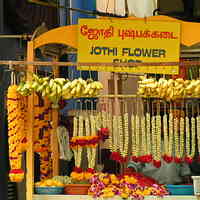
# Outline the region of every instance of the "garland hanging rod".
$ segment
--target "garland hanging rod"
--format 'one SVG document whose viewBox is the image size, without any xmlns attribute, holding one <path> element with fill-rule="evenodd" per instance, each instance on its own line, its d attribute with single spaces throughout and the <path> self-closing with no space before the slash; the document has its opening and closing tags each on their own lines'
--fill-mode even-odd
<svg viewBox="0 0 200 200">
<path fill-rule="evenodd" d="M 3 34 L 1 35 L 0 33 L 0 39 L 3 38 L 15 39 L 19 39 L 28 40 L 32 38 L 32 35 L 25 34 L 19 35 L 10 35 L 12 34 L 8 35 Z"/>
<path fill-rule="evenodd" d="M 176 65 L 183 66 L 195 66 L 200 65 L 200 61 L 194 61 L 176 62 L 151 62 L 139 63 L 135 62 L 123 63 L 93 63 L 87 62 L 89 63 L 66 62 L 45 61 L 32 61 L 34 62 L 26 61 L 21 61 L 9 60 L 11 61 L 5 60 L 0 60 L 0 65 L 28 65 L 45 66 L 49 65 L 54 66 L 79 66 L 84 67 L 84 66 L 88 67 L 89 66 L 92 70 L 92 65 L 93 67 L 100 66 L 104 66 L 123 67 L 129 67 L 146 66 L 150 66 L 148 67 L 155 66 L 178 66 Z"/>
</svg>

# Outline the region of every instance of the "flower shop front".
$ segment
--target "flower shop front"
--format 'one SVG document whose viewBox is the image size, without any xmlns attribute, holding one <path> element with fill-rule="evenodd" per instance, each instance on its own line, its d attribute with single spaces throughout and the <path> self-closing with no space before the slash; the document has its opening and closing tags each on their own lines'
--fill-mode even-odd
<svg viewBox="0 0 200 200">
<path fill-rule="evenodd" d="M 152 200 L 156 199 L 173 200 L 183 199 L 187 200 L 198 199 L 194 194 L 193 185 L 182 185 L 182 193 L 189 188 L 189 192 L 181 195 L 171 195 L 167 186 L 137 171 L 125 172 L 130 161 L 141 165 L 150 164 L 159 169 L 163 162 L 170 164 L 190 164 L 193 160 L 196 151 L 200 150 L 200 145 L 193 145 L 200 140 L 200 107 L 198 101 L 200 97 L 200 80 L 186 80 L 187 77 L 174 79 L 170 77 L 179 73 L 179 65 L 189 67 L 200 62 L 179 62 L 180 52 L 180 43 L 189 46 L 199 42 L 199 25 L 195 23 L 188 23 L 162 16 L 143 19 L 120 20 L 116 19 L 100 19 L 80 20 L 79 26 L 75 25 L 54 29 L 32 40 L 28 44 L 26 73 L 18 81 L 13 74 L 11 85 L 8 89 L 7 102 L 8 112 L 9 150 L 11 169 L 9 176 L 13 182 L 21 182 L 26 174 L 27 200 L 107 199 L 140 199 Z M 52 62 L 41 62 L 35 61 L 35 50 L 49 44 L 61 44 L 78 50 L 78 62 L 58 62 L 57 56 Z M 118 81 L 116 77 L 117 73 L 141 74 L 147 74 L 140 77 L 137 94 L 118 94 Z M 75 99 L 72 137 L 65 127 L 61 126 L 59 112 L 62 100 Z M 106 141 L 110 154 L 110 158 L 120 165 L 120 171 L 112 174 L 96 168 L 100 158 L 100 146 Z M 113 93 L 104 95 L 101 92 L 104 86 L 101 81 L 93 80 L 91 75 L 92 71 L 101 71 L 114 72 L 113 79 Z M 75 166 L 70 176 L 60 176 L 59 165 L 59 158 L 64 160 L 71 159 L 73 155 Z M 76 67 L 80 70 L 80 78 L 69 77 L 68 79 L 59 77 L 59 66 Z M 34 152 L 40 156 L 40 182 L 34 182 Z M 44 66 L 51 65 L 52 69 L 51 74 L 42 75 L 38 73 L 38 66 Z M 22 162 L 22 152 L 26 152 L 26 170 L 23 170 Z M 82 72 L 88 70 L 90 75 L 86 81 L 82 76 Z M 191 34 L 191 30 L 195 27 L 197 31 Z"/>
</svg>

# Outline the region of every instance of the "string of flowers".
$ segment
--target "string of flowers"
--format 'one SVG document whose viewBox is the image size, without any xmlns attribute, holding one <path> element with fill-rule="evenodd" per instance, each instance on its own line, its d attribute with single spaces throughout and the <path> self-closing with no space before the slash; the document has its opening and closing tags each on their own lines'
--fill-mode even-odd
<svg viewBox="0 0 200 200">
<path fill-rule="evenodd" d="M 35 110 L 34 115 L 34 151 L 38 153 L 40 156 L 40 179 L 43 180 L 52 177 L 52 167 L 51 148 L 51 142 L 50 140 L 52 127 L 51 124 L 51 104 L 48 98 L 41 99 L 38 95 L 34 94 L 34 106 Z"/>
<path fill-rule="evenodd" d="M 99 142 L 101 141 L 105 142 L 104 141 L 109 138 L 109 134 L 110 130 L 108 127 L 108 116 L 106 112 L 104 110 L 103 112 L 99 112 L 95 115 L 96 117 L 95 116 L 96 120 L 96 123 L 97 135 L 99 138 Z"/>
<path fill-rule="evenodd" d="M 131 117 L 131 126 L 132 140 L 132 159 L 135 163 L 136 162 L 138 161 L 136 145 L 136 119 L 135 115 L 132 114 Z"/>
<path fill-rule="evenodd" d="M 152 152 L 153 160 L 156 160 L 157 148 L 157 137 L 156 133 L 157 135 L 156 126 L 156 116 L 152 116 L 151 119 L 151 125 L 152 139 Z"/>
<path fill-rule="evenodd" d="M 185 161 L 190 164 L 192 163 L 192 160 L 195 154 L 196 140 L 195 142 L 196 136 L 196 121 L 194 117 L 192 117 L 191 120 L 191 140 L 190 139 L 189 134 L 186 133 L 186 152 L 187 152 L 186 156 Z M 189 143 L 190 143 L 190 142 L 191 141 L 191 146 Z M 188 126 L 187 123 L 186 126 Z M 187 122 L 188 124 L 188 119 Z M 191 149 L 188 148 L 190 147 Z M 188 127 L 187 128 L 188 130 Z"/>
<path fill-rule="evenodd" d="M 97 134 L 103 142 L 107 139 L 109 138 L 109 131 L 110 131 L 108 127 L 108 113 L 104 111 L 103 110 L 100 114 L 100 111 L 96 118 L 98 122 L 97 127 Z"/>
<path fill-rule="evenodd" d="M 195 154 L 196 142 L 196 121 L 195 117 L 192 117 L 191 120 L 191 124 L 192 128 L 191 126 L 192 136 L 192 142 L 191 140 L 192 144 L 192 146 L 191 149 L 192 147 L 191 154 L 191 158 L 193 158 Z"/>
<path fill-rule="evenodd" d="M 136 128 L 135 132 L 136 140 L 136 157 L 139 158 L 140 154 L 140 141 L 141 143 L 140 136 L 140 118 L 138 114 L 136 116 L 136 120 L 135 118 L 136 122 L 136 127 L 134 128 Z"/>
<path fill-rule="evenodd" d="M 114 115 L 113 118 L 113 143 L 114 141 L 113 146 L 113 152 L 117 152 L 118 148 L 118 137 L 119 133 L 118 132 L 118 120 L 116 115 Z"/>
<path fill-rule="evenodd" d="M 124 143 L 125 139 L 127 142 L 127 139 L 125 138 L 127 133 L 127 129 L 128 129 L 127 125 L 128 124 L 124 124 L 125 126 L 123 127 L 123 123 L 122 116 L 120 115 L 118 116 L 117 117 L 118 121 L 118 125 L 119 141 L 119 153 L 118 157 L 119 155 L 118 161 L 122 163 L 125 162 L 127 162 L 126 154 L 128 154 L 124 151 L 125 147 L 125 141 Z M 127 123 L 128 119 L 125 120 L 125 117 L 124 119 L 125 123 Z M 125 135 L 123 129 L 124 127 L 124 131 L 126 129 Z M 128 149 L 127 150 L 128 152 Z"/>
<path fill-rule="evenodd" d="M 128 113 L 126 112 L 123 117 L 124 117 L 124 136 L 123 147 L 123 151 L 121 153 L 122 157 L 126 158 L 128 155 L 129 141 L 129 129 L 128 125 L 129 125 Z"/>
<path fill-rule="evenodd" d="M 155 129 L 156 135 L 155 134 L 156 144 L 156 153 L 155 158 L 153 162 L 154 166 L 158 168 L 161 166 L 161 117 L 158 113 L 156 116 L 156 131 Z"/>
<path fill-rule="evenodd" d="M 198 149 L 199 154 L 200 152 L 200 115 L 198 115 L 197 118 L 197 139 Z M 200 156 L 199 159 L 200 161 Z"/>
<path fill-rule="evenodd" d="M 120 163 L 124 163 L 127 162 L 127 157 L 123 157 L 122 154 L 124 150 L 124 146 L 123 129 L 123 125 L 122 116 L 120 115 L 118 116 L 114 115 L 113 118 L 113 151 L 111 155 L 111 159 L 116 161 Z"/>
<path fill-rule="evenodd" d="M 181 161 L 180 146 L 181 145 L 180 141 L 178 129 L 178 119 L 176 116 L 174 119 L 174 132 L 175 148 L 175 152 L 174 161 L 177 163 L 181 163 L 182 159 Z"/>
<path fill-rule="evenodd" d="M 120 114 L 118 117 L 118 125 L 119 139 L 119 148 L 120 156 L 122 154 L 123 150 L 123 130 L 122 117 Z"/>
<path fill-rule="evenodd" d="M 9 174 L 10 180 L 13 182 L 20 182 L 23 180 L 24 176 L 24 172 L 22 168 L 22 142 L 25 134 L 24 129 L 24 119 L 21 117 L 26 115 L 22 113 L 25 111 L 23 110 L 22 105 L 23 100 L 21 95 L 18 94 L 17 89 L 18 85 L 12 85 L 8 87 L 7 100 L 8 120 L 8 133 L 9 139 L 8 137 L 9 147 L 9 154 L 10 166 L 11 168 Z"/>
<path fill-rule="evenodd" d="M 164 140 L 164 151 L 163 158 L 166 162 L 170 162 L 168 161 L 172 162 L 171 161 L 170 157 L 171 158 L 169 155 L 169 143 L 168 128 L 168 118 L 166 112 L 163 117 L 163 124 Z"/>
<path fill-rule="evenodd" d="M 151 138 L 152 140 L 151 135 L 151 119 L 150 114 L 148 111 L 146 114 L 146 141 L 147 149 L 146 162 L 149 163 L 152 161 L 152 156 L 151 151 L 152 143 Z"/>
<path fill-rule="evenodd" d="M 81 163 L 80 159 L 81 161 L 80 153 L 82 153 L 82 148 L 79 148 L 77 147 L 73 149 L 75 162 L 75 166 L 76 166 L 74 171 L 78 172 L 77 173 L 83 170 L 80 169 L 80 163 Z M 81 128 L 77 126 L 81 124 L 79 122 L 80 118 L 78 121 L 78 117 L 74 117 L 73 120 L 73 137 L 77 137 L 81 131 Z"/>
<path fill-rule="evenodd" d="M 94 169 L 96 160 L 96 147 L 95 147 L 91 149 L 91 160 L 89 162 L 89 167 L 90 169 Z M 95 117 L 94 115 L 90 115 L 91 132 L 91 135 L 94 136 L 96 135 L 96 126 Z"/>
<path fill-rule="evenodd" d="M 105 110 L 104 112 L 103 110 L 101 114 L 102 116 L 102 126 L 103 128 L 107 128 L 106 114 Z"/>
<path fill-rule="evenodd" d="M 80 114 L 79 119 L 78 134 L 78 136 L 81 136 L 79 137 L 83 136 L 83 116 L 81 115 Z M 77 155 L 76 165 L 79 169 L 81 165 L 82 150 L 84 149 L 80 148 L 77 148 L 77 152 L 78 150 Z"/>
<path fill-rule="evenodd" d="M 86 117 L 85 120 L 85 132 L 87 137 L 90 136 L 91 131 L 90 126 L 90 122 L 88 117 Z M 91 159 L 92 155 L 91 148 L 87 148 L 87 153 L 88 163 L 88 167 L 90 167 L 90 162 L 89 162 Z"/>
<path fill-rule="evenodd" d="M 114 152 L 113 145 L 113 141 L 114 143 L 113 138 L 113 123 L 112 125 L 113 121 L 112 116 L 109 112 L 108 120 L 108 124 L 109 134 L 108 142 L 109 144 L 109 148 L 110 152 Z"/>
<path fill-rule="evenodd" d="M 191 160 L 191 156 L 190 158 L 191 152 L 190 139 L 191 135 L 190 128 L 190 120 L 188 116 L 187 115 L 185 120 L 186 122 L 186 155 L 185 160 L 186 162 L 190 162 Z"/>
<path fill-rule="evenodd" d="M 149 157 L 149 156 L 148 152 L 147 147 L 148 149 L 147 144 L 148 146 L 147 141 L 147 134 L 146 123 L 146 119 L 144 115 L 142 115 L 141 120 L 141 138 L 142 136 L 141 145 L 141 154 L 139 158 L 139 161 L 143 163 L 147 163 L 150 162 Z"/>
<path fill-rule="evenodd" d="M 147 152 L 146 145 L 146 129 L 145 118 L 143 114 L 141 117 L 141 138 L 142 136 L 141 145 L 142 148 L 141 149 L 141 154 L 140 158 L 144 156 L 145 154 L 146 156 L 146 150 Z"/>
<path fill-rule="evenodd" d="M 180 120 L 180 157 L 182 158 L 184 155 L 184 149 L 185 145 L 184 134 L 185 127 L 183 126 L 185 126 L 185 122 L 184 117 L 181 117 Z"/>
<path fill-rule="evenodd" d="M 169 156 L 167 160 L 168 162 L 172 162 L 173 160 L 173 153 L 172 155 L 173 151 L 173 147 L 174 133 L 173 118 L 173 113 L 170 109 L 169 118 L 169 141 L 168 148 Z"/>
</svg>

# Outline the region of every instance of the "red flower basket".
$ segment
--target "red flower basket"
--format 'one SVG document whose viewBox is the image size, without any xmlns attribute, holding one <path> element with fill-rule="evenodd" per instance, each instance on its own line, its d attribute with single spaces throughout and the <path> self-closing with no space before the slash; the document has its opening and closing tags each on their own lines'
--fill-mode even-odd
<svg viewBox="0 0 200 200">
<path fill-rule="evenodd" d="M 64 194 L 71 195 L 87 195 L 88 193 L 88 191 L 91 185 L 89 184 L 67 184 L 64 189 Z"/>
</svg>

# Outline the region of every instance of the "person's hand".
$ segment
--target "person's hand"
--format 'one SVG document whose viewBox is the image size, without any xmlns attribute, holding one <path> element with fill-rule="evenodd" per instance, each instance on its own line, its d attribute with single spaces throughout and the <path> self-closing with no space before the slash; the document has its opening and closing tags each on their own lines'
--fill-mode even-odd
<svg viewBox="0 0 200 200">
<path fill-rule="evenodd" d="M 130 174 L 136 171 L 135 170 L 134 168 L 125 168 L 124 170 L 124 174 Z"/>
</svg>

